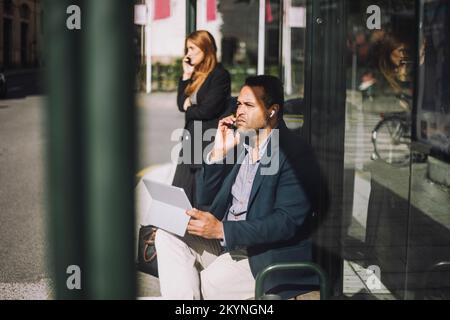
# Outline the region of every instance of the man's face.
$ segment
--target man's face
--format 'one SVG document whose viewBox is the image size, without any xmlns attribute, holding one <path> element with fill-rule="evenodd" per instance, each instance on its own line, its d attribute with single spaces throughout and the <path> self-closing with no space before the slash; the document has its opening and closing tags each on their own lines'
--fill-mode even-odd
<svg viewBox="0 0 450 320">
<path fill-rule="evenodd" d="M 244 86 L 241 90 L 237 100 L 236 125 L 239 131 L 246 132 L 244 131 L 256 130 L 264 128 L 268 126 L 268 112 L 264 105 L 262 98 L 265 90 L 261 87 L 254 87 Z"/>
</svg>

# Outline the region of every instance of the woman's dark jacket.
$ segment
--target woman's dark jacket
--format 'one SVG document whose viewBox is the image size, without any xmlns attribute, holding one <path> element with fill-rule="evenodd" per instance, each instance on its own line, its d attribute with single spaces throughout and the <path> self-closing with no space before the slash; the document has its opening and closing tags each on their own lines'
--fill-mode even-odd
<svg viewBox="0 0 450 320">
<path fill-rule="evenodd" d="M 229 73 L 219 62 L 213 70 L 212 70 L 203 83 L 197 93 L 197 103 L 188 108 L 186 113 L 183 108 L 184 102 L 187 97 L 185 93 L 185 89 L 191 80 L 184 81 L 180 78 L 178 86 L 177 104 L 180 111 L 185 113 L 185 125 L 184 129 L 188 130 L 190 136 L 186 138 L 187 134 L 183 134 L 183 151 L 190 147 L 191 153 L 191 163 L 193 163 L 194 157 L 194 140 L 197 139 L 202 151 L 212 142 L 210 141 L 202 141 L 203 133 L 209 129 L 217 129 L 219 118 L 226 116 L 224 113 L 227 109 L 231 95 L 231 81 Z M 194 132 L 194 122 L 201 123 L 202 136 L 197 136 L 200 131 Z M 196 163 L 194 167 L 201 167 L 201 163 Z M 198 155 L 196 159 L 203 159 L 202 155 Z"/>
</svg>

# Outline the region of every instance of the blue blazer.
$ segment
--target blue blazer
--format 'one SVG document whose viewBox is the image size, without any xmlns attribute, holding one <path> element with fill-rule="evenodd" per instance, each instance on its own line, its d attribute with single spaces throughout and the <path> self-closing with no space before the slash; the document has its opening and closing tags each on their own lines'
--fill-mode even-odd
<svg viewBox="0 0 450 320">
<path fill-rule="evenodd" d="M 312 261 L 312 246 L 310 225 L 312 213 L 316 209 L 319 190 L 319 167 L 311 148 L 298 137 L 288 130 L 284 122 L 280 121 L 278 126 L 279 132 L 279 145 L 269 143 L 266 155 L 262 159 L 254 180 L 247 210 L 247 217 L 245 221 L 223 221 L 227 251 L 243 248 L 247 249 L 251 271 L 255 277 L 264 268 L 274 263 Z M 231 189 L 234 183 L 240 167 L 239 162 L 235 165 L 219 164 L 204 165 L 200 177 L 197 181 L 197 201 L 201 209 L 208 209 L 218 219 L 222 221 L 231 205 L 232 200 Z M 267 278 L 265 288 L 274 292 L 283 291 L 297 284 L 303 284 L 315 285 L 319 281 L 316 277 L 309 274 L 294 272 L 283 272 Z M 261 170 L 274 166 L 277 160 L 279 165 L 278 170 L 273 175 L 262 175 Z M 246 153 L 242 152 L 238 158 L 242 160 Z"/>
</svg>

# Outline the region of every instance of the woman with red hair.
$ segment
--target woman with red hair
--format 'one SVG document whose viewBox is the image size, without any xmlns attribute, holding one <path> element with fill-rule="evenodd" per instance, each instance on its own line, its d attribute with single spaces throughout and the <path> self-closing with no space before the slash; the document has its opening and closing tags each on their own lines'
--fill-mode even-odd
<svg viewBox="0 0 450 320">
<path fill-rule="evenodd" d="M 217 48 L 214 38 L 208 31 L 199 30 L 192 33 L 186 38 L 183 61 L 183 74 L 179 81 L 178 87 L 177 102 L 179 110 L 185 113 L 185 131 L 183 138 L 182 149 L 180 153 L 181 163 L 178 164 L 172 184 L 184 189 L 192 205 L 196 205 L 195 196 L 195 178 L 203 162 L 203 151 L 210 142 L 202 139 L 204 131 L 217 128 L 219 118 L 223 115 L 227 108 L 231 94 L 231 82 L 229 73 L 217 60 Z M 194 130 L 194 126 L 201 127 L 201 137 L 198 130 Z M 197 151 L 194 146 L 202 146 Z"/>
</svg>

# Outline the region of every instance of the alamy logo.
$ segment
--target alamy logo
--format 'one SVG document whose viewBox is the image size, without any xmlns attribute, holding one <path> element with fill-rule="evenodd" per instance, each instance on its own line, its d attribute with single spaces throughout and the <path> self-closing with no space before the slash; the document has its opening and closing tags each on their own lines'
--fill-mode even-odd
<svg viewBox="0 0 450 320">
<path fill-rule="evenodd" d="M 369 30 L 379 29 L 377 30 L 381 29 L 381 10 L 379 6 L 375 5 L 369 5 L 371 6 L 367 7 L 366 13 L 371 15 L 367 18 L 366 25 Z"/>
<path fill-rule="evenodd" d="M 366 268 L 366 274 L 369 275 L 365 282 L 366 282 L 366 285 L 369 290 L 380 290 L 381 288 L 381 271 L 379 266 L 375 265 L 370 265 L 370 266 Z"/>
<path fill-rule="evenodd" d="M 75 265 L 71 265 L 67 267 L 66 273 L 71 275 L 67 278 L 66 285 L 69 290 L 75 290 L 73 289 L 80 290 L 81 288 L 81 270 L 79 266 Z"/>
<path fill-rule="evenodd" d="M 67 29 L 72 30 L 77 29 L 75 30 L 80 30 L 81 28 L 81 10 L 79 6 L 75 5 L 69 5 L 71 6 L 67 7 L 66 13 L 71 15 L 67 18 L 66 23 Z"/>
</svg>

